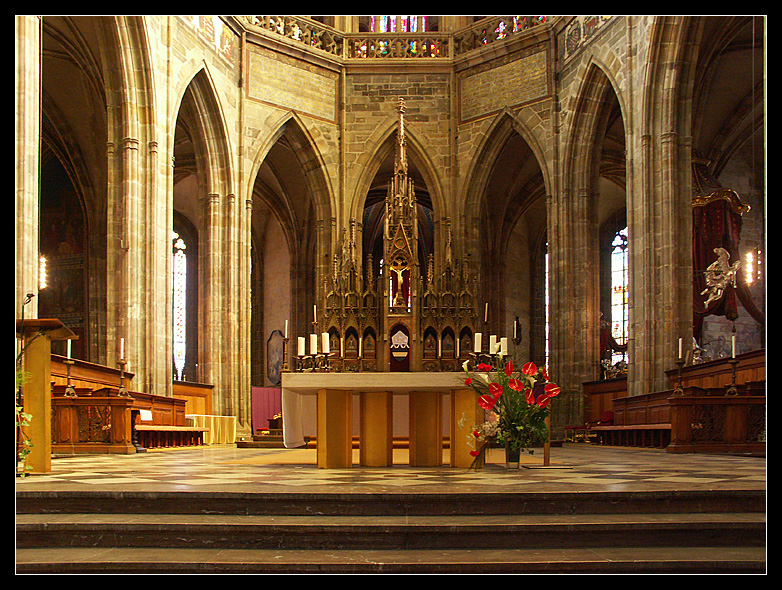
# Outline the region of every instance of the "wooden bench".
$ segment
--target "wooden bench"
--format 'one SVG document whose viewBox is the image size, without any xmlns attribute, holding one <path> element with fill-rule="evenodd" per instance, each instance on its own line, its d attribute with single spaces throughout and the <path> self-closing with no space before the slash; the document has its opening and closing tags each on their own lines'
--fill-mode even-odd
<svg viewBox="0 0 782 590">
<path fill-rule="evenodd" d="M 597 435 L 597 444 L 607 445 L 662 448 L 667 447 L 671 439 L 671 424 L 667 423 L 652 424 L 615 425 L 607 426 L 595 426 L 590 429 Z"/>
<path fill-rule="evenodd" d="M 180 426 L 173 426 L 149 424 L 140 424 L 133 427 L 138 436 L 138 446 L 145 449 L 154 448 L 163 448 L 204 445 L 203 439 L 204 432 L 208 432 L 208 429 L 200 427 Z"/>
</svg>

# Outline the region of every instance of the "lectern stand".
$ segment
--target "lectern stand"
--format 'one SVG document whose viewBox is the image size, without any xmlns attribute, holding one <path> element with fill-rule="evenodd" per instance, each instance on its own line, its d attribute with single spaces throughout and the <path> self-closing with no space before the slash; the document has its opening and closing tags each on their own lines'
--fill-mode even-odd
<svg viewBox="0 0 782 590">
<path fill-rule="evenodd" d="M 17 337 L 22 338 L 24 349 L 22 369 L 29 376 L 23 387 L 23 402 L 24 412 L 31 415 L 30 425 L 22 427 L 26 435 L 33 443 L 26 462 L 34 473 L 51 473 L 51 341 L 56 340 L 70 340 L 78 337 L 58 319 L 27 319 L 16 321 Z"/>
</svg>

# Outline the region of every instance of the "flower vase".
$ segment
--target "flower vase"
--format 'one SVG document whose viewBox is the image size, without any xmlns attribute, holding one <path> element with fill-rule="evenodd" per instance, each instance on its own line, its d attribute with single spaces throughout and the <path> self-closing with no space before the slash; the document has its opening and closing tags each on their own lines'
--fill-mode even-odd
<svg viewBox="0 0 782 590">
<path fill-rule="evenodd" d="M 521 450 L 518 448 L 512 448 L 513 446 L 507 440 L 505 444 L 506 462 L 506 468 L 510 470 L 513 469 L 520 469 L 520 458 Z"/>
</svg>

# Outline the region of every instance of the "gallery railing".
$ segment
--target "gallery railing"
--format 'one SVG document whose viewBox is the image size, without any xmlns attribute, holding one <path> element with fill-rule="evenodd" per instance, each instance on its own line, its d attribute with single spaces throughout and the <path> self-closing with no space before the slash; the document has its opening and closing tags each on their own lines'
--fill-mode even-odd
<svg viewBox="0 0 782 590">
<path fill-rule="evenodd" d="M 385 33 L 345 33 L 305 17 L 292 15 L 260 15 L 245 17 L 250 29 L 258 28 L 344 59 L 422 59 L 453 58 L 463 54 L 516 36 L 544 23 L 545 16 L 497 16 L 487 17 L 468 27 L 452 33 L 427 32 Z"/>
</svg>

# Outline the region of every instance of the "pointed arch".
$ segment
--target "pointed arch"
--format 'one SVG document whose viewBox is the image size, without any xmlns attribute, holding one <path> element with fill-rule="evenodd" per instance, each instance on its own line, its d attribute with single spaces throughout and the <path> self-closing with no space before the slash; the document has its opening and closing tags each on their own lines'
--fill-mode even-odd
<svg viewBox="0 0 782 590">
<path fill-rule="evenodd" d="M 378 126 L 365 142 L 366 149 L 359 155 L 355 167 L 360 170 L 357 181 L 350 198 L 347 213 L 347 219 L 360 219 L 372 184 L 382 164 L 395 149 L 395 138 L 398 127 L 396 116 L 390 115 L 385 124 Z M 442 182 L 432 159 L 427 155 L 426 148 L 412 124 L 406 121 L 405 128 L 408 157 L 420 174 L 426 186 L 432 206 L 437 218 L 444 218 L 452 215 L 447 206 L 443 194 Z"/>
<path fill-rule="evenodd" d="M 306 180 L 315 214 L 315 219 L 326 220 L 336 217 L 334 192 L 323 156 L 310 132 L 299 114 L 293 111 L 286 111 L 267 123 L 270 131 L 256 147 L 251 170 L 248 176 L 248 194 L 253 194 L 255 182 L 258 174 L 272 149 L 284 138 L 298 161 Z M 304 221 L 293 215 L 284 226 L 296 230 L 297 224 Z M 286 199 L 282 204 L 286 211 L 294 212 L 295 204 Z"/>
<path fill-rule="evenodd" d="M 176 121 L 181 115 L 187 121 L 190 136 L 195 148 L 196 168 L 202 194 L 228 195 L 234 193 L 233 182 L 233 167 L 231 157 L 232 152 L 224 113 L 215 84 L 205 63 L 201 63 L 179 94 L 180 99 L 175 108 L 172 120 Z"/>
<path fill-rule="evenodd" d="M 576 92 L 576 100 L 571 110 L 573 119 L 566 142 L 563 160 L 566 166 L 563 176 L 563 189 L 565 193 L 574 192 L 579 193 L 594 190 L 600 171 L 600 128 L 605 119 L 604 105 L 612 92 L 618 102 L 622 117 L 625 121 L 627 110 L 609 69 L 593 56 L 584 67 L 584 72 L 581 78 L 582 82 Z"/>
<path fill-rule="evenodd" d="M 545 195 L 551 192 L 551 176 L 543 148 L 535 135 L 526 123 L 518 117 L 516 113 L 506 107 L 498 113 L 490 123 L 483 140 L 476 151 L 477 156 L 473 159 L 465 176 L 464 192 L 465 194 L 463 211 L 466 217 L 468 211 L 479 211 L 483 208 L 486 190 L 491 174 L 493 165 L 509 138 L 516 134 L 526 143 L 534 157 L 541 171 Z"/>
</svg>

